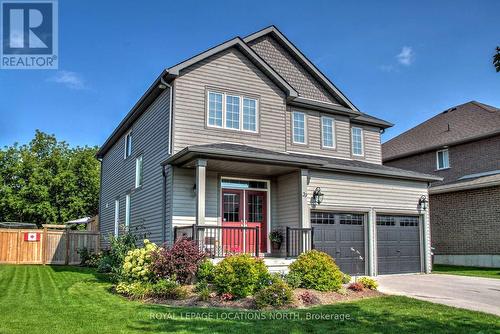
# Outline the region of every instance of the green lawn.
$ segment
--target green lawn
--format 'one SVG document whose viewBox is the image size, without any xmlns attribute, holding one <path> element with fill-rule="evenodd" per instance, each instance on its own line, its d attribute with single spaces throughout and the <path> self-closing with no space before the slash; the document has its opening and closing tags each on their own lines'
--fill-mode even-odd
<svg viewBox="0 0 500 334">
<path fill-rule="evenodd" d="M 488 278 L 493 278 L 500 279 L 500 268 L 488 268 L 472 267 L 460 266 L 444 265 L 435 264 L 433 267 L 433 273 L 444 274 L 449 274 L 465 276 L 483 277 Z"/>
<path fill-rule="evenodd" d="M 298 333 L 310 332 L 334 333 L 498 333 L 500 329 L 500 317 L 433 304 L 403 297 L 382 297 L 315 308 L 310 310 L 264 313 L 231 311 L 219 309 L 176 308 L 132 302 L 109 292 L 110 284 L 105 282 L 91 270 L 74 267 L 40 266 L 18 266 L 2 265 L 0 269 L 0 333 L 88 333 L 149 333 L 158 332 L 181 333 L 210 333 L 249 332 Z M 311 314 L 316 316 L 342 314 L 350 314 L 351 320 L 306 320 Z M 290 318 L 287 320 L 270 320 L 270 316 Z M 268 319 L 256 320 L 257 315 Z M 199 318 L 193 318 L 193 313 L 198 313 Z"/>
</svg>

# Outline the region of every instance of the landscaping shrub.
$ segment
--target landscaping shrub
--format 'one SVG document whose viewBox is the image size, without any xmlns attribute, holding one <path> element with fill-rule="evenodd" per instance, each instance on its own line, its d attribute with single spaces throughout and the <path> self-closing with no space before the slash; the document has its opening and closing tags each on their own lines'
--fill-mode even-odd
<svg viewBox="0 0 500 334">
<path fill-rule="evenodd" d="M 199 265 L 206 257 L 206 253 L 200 251 L 198 245 L 192 241 L 184 238 L 175 242 L 171 248 L 161 248 L 152 253 L 152 263 L 151 270 L 156 278 L 167 278 L 175 276 L 180 283 L 190 283 L 195 276 Z"/>
<path fill-rule="evenodd" d="M 344 284 L 349 284 L 352 278 L 349 274 L 343 273 L 342 282 Z"/>
<path fill-rule="evenodd" d="M 215 266 L 211 260 L 207 258 L 206 257 L 199 265 L 196 273 L 196 277 L 198 281 L 204 281 L 208 283 L 212 283 L 214 279 L 214 276 Z"/>
<path fill-rule="evenodd" d="M 128 251 L 127 255 L 124 260 L 122 271 L 122 277 L 124 280 L 133 281 L 137 280 L 140 281 L 147 281 L 152 279 L 153 277 L 151 269 L 152 253 L 157 250 L 156 244 L 152 243 L 146 238 L 143 243 L 144 243 L 144 247 Z"/>
<path fill-rule="evenodd" d="M 354 282 L 354 283 L 349 284 L 348 289 L 352 290 L 357 292 L 365 290 L 364 289 L 364 285 L 358 282 Z"/>
<path fill-rule="evenodd" d="M 205 301 L 207 301 L 210 297 L 211 292 L 208 284 L 206 280 L 202 280 L 197 283 L 195 287 L 195 291 L 198 295 L 200 300 Z"/>
<path fill-rule="evenodd" d="M 343 295 L 344 295 L 344 296 L 348 294 L 348 292 L 347 288 L 343 287 L 341 287 L 337 292 L 338 294 Z"/>
<path fill-rule="evenodd" d="M 295 289 L 300 287 L 302 282 L 301 277 L 298 273 L 294 272 L 291 272 L 284 276 L 284 278 L 285 282 L 291 287 Z"/>
<path fill-rule="evenodd" d="M 81 260 L 80 265 L 94 268 L 98 267 L 101 260 L 102 254 L 103 253 L 95 253 L 90 251 L 85 247 L 78 249 L 77 252 L 79 255 Z"/>
<path fill-rule="evenodd" d="M 281 307 L 291 303 L 293 300 L 292 289 L 282 280 L 280 279 L 275 281 L 270 285 L 257 292 L 255 295 L 255 300 L 257 308 L 263 308 L 269 306 L 277 307 Z"/>
<path fill-rule="evenodd" d="M 372 278 L 366 277 L 362 277 L 358 279 L 357 282 L 362 284 L 365 288 L 372 290 L 377 290 L 378 287 L 378 283 Z"/>
<path fill-rule="evenodd" d="M 234 296 L 230 293 L 222 293 L 220 297 L 221 301 L 230 301 L 234 299 Z"/>
<path fill-rule="evenodd" d="M 183 299 L 187 297 L 188 293 L 186 287 L 181 286 L 176 282 L 172 280 L 163 279 L 154 283 L 141 281 L 129 282 L 120 282 L 116 285 L 115 289 L 117 293 L 136 299 L 155 298 L 178 299 Z"/>
<path fill-rule="evenodd" d="M 112 235 L 109 237 L 110 249 L 103 253 L 103 254 L 98 265 L 97 270 L 102 273 L 113 273 L 112 277 L 115 282 L 121 279 L 122 272 L 124 260 L 128 252 L 136 248 L 137 237 L 133 234 L 127 231 L 125 233 L 120 235 L 116 237 Z"/>
<path fill-rule="evenodd" d="M 290 274 L 298 275 L 301 280 L 301 287 L 305 288 L 309 288 L 321 291 L 337 291 L 342 285 L 343 274 L 335 263 L 332 257 L 325 253 L 315 250 L 311 250 L 300 255 L 297 260 L 290 265 Z"/>
<path fill-rule="evenodd" d="M 225 258 L 215 266 L 214 279 L 214 284 L 217 291 L 220 294 L 228 293 L 238 298 L 249 296 L 261 288 L 269 284 L 271 277 L 264 263 L 261 259 L 256 259 L 247 254 L 242 254 L 238 255 L 233 255 Z"/>
<path fill-rule="evenodd" d="M 307 305 L 311 305 L 318 304 L 320 301 L 320 299 L 313 293 L 309 291 L 305 291 L 299 295 L 299 298 L 303 303 Z"/>
</svg>

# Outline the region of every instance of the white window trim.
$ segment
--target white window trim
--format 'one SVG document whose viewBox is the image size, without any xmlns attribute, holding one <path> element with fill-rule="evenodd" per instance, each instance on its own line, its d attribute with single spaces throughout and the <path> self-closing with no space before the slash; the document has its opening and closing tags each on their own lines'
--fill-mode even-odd
<svg viewBox="0 0 500 334">
<path fill-rule="evenodd" d="M 321 146 L 328 149 L 336 149 L 336 141 L 335 120 L 333 117 L 325 116 L 321 116 Z M 330 119 L 332 122 L 332 144 L 331 146 L 325 145 L 324 140 L 324 125 L 323 123 L 325 119 Z"/>
<path fill-rule="evenodd" d="M 292 139 L 293 144 L 302 145 L 307 145 L 308 141 L 308 132 L 307 119 L 307 115 L 305 112 L 297 111 L 292 111 L 291 119 Z M 295 133 L 294 129 L 295 127 L 294 125 L 295 119 L 294 115 L 296 114 L 303 114 L 304 116 L 304 142 L 299 142 L 295 141 Z"/>
<path fill-rule="evenodd" d="M 354 156 L 364 156 L 365 151 L 364 150 L 364 131 L 362 127 L 351 127 L 351 154 Z M 354 153 L 354 146 L 353 133 L 352 129 L 358 129 L 360 130 L 361 144 L 361 154 L 358 154 Z"/>
<path fill-rule="evenodd" d="M 115 204 L 114 211 L 115 209 L 114 216 L 114 232 L 115 236 L 118 236 L 119 230 L 119 205 L 120 207 L 119 199 L 115 199 Z"/>
<path fill-rule="evenodd" d="M 442 170 L 450 168 L 449 157 L 449 149 L 445 148 L 447 149 L 443 149 L 436 151 L 436 166 L 437 170 Z M 447 158 L 448 156 L 447 162 L 447 166 L 440 167 L 439 164 L 439 153 L 442 152 L 447 152 Z M 444 164 L 444 160 L 443 158 L 443 162 Z"/>
<path fill-rule="evenodd" d="M 136 158 L 135 171 L 135 188 L 140 188 L 138 187 L 142 186 L 143 172 L 143 156 L 141 155 Z M 139 160 L 141 165 L 139 169 L 139 167 Z M 139 172 L 141 172 L 142 176 L 141 178 Z"/>
<path fill-rule="evenodd" d="M 128 229 L 130 225 L 130 217 L 131 205 L 131 201 L 130 194 L 128 194 L 126 195 L 125 208 L 125 227 Z"/>
<path fill-rule="evenodd" d="M 220 91 L 214 90 L 208 90 L 206 101 L 206 126 L 210 128 L 223 129 L 231 131 L 235 131 L 251 133 L 259 133 L 259 116 L 260 108 L 259 99 L 257 98 L 239 94 L 228 93 Z M 222 126 L 213 125 L 209 123 L 209 97 L 211 93 L 220 94 L 222 95 Z M 226 123 L 227 101 L 227 96 L 235 97 L 239 97 L 239 129 L 231 128 L 227 127 Z M 243 100 L 246 99 L 254 100 L 256 105 L 255 120 L 255 131 L 251 130 L 247 130 L 243 128 Z"/>
</svg>

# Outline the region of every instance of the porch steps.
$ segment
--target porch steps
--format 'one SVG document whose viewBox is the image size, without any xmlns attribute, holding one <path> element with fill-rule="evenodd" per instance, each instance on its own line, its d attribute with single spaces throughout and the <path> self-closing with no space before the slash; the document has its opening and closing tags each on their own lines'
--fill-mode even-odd
<svg viewBox="0 0 500 334">
<path fill-rule="evenodd" d="M 265 256 L 267 257 L 263 257 L 264 262 L 268 268 L 269 272 L 273 273 L 277 272 L 282 273 L 288 273 L 289 269 L 287 267 L 297 259 L 291 258 L 285 258 L 269 257 Z M 224 258 L 215 258 L 210 260 L 215 264 L 216 264 L 222 260 Z"/>
</svg>

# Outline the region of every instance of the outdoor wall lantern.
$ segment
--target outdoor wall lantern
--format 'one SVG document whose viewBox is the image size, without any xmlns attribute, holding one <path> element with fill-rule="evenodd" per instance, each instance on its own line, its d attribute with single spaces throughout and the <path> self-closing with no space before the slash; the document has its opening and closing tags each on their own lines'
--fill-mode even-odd
<svg viewBox="0 0 500 334">
<path fill-rule="evenodd" d="M 428 201 L 425 195 L 422 195 L 419 200 L 418 205 L 419 208 L 425 211 L 427 210 L 427 205 Z"/>
<path fill-rule="evenodd" d="M 313 199 L 316 204 L 320 205 L 323 201 L 324 196 L 322 192 L 320 187 L 318 187 L 314 190 L 313 195 Z"/>
</svg>

